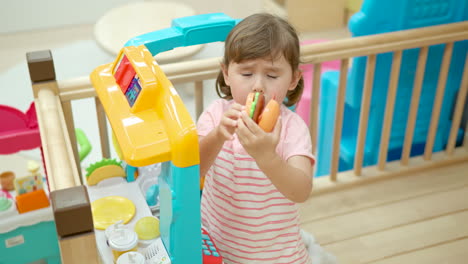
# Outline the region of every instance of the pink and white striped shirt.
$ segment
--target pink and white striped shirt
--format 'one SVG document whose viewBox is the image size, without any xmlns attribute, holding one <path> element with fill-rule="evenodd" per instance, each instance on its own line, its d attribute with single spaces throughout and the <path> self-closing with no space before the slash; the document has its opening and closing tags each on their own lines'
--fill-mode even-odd
<svg viewBox="0 0 468 264">
<path fill-rule="evenodd" d="M 233 141 L 226 141 L 220 153 L 206 175 L 201 207 L 203 225 L 208 229 L 220 252 L 226 264 L 251 264 L 255 263 L 282 264 L 310 264 L 311 260 L 300 235 L 298 207 L 279 192 L 264 173 L 259 169 L 254 159 L 246 153 L 235 135 Z M 276 151 L 285 160 L 293 156 L 299 155 L 309 157 L 313 163 L 312 149 L 308 128 L 301 118 L 283 105 L 281 109 L 282 125 L 281 138 Z M 201 116 L 198 122 L 198 134 L 205 137 L 219 123 L 222 116 L 233 102 L 220 99 L 214 102 Z"/>
</svg>

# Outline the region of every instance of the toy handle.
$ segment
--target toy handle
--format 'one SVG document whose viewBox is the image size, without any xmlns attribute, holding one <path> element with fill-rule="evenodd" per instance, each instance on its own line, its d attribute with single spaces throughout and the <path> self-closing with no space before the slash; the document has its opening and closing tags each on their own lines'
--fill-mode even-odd
<svg viewBox="0 0 468 264">
<path fill-rule="evenodd" d="M 161 52 L 167 51 L 179 47 L 201 44 L 220 41 L 224 41 L 228 34 L 232 29 L 240 20 L 233 19 L 223 13 L 213 13 L 211 14 L 207 14 L 191 16 L 174 19 L 172 22 L 172 27 L 147 33 L 130 39 L 124 46 L 138 46 L 144 44 L 151 53 L 154 56 Z"/>
</svg>

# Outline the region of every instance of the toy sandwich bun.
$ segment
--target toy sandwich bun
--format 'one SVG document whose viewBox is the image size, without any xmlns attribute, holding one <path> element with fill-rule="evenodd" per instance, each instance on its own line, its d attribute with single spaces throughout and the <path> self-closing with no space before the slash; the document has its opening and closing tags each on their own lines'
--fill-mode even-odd
<svg viewBox="0 0 468 264">
<path fill-rule="evenodd" d="M 275 125 L 280 113 L 280 107 L 279 103 L 275 100 L 271 99 L 265 107 L 265 98 L 263 94 L 258 92 L 254 93 L 249 93 L 245 104 L 246 108 L 247 115 L 251 118 L 266 132 L 271 132 Z"/>
</svg>

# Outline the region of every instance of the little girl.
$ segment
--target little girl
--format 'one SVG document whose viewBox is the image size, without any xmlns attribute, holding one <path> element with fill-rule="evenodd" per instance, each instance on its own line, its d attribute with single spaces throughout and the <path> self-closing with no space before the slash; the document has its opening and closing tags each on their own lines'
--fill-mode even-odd
<svg viewBox="0 0 468 264">
<path fill-rule="evenodd" d="M 293 27 L 284 20 L 268 14 L 255 14 L 244 19 L 229 34 L 225 42 L 224 59 L 221 64 L 221 70 L 217 80 L 217 93 L 222 98 L 215 101 L 201 116 L 197 124 L 200 141 L 201 177 L 206 176 L 202 199 L 202 221 L 217 245 L 225 263 L 269 263 L 311 264 L 311 259 L 301 236 L 297 203 L 304 202 L 309 196 L 312 186 L 312 172 L 314 161 L 308 127 L 298 115 L 286 108 L 297 103 L 303 90 L 302 74 L 298 68 L 300 60 L 299 43 L 297 35 Z M 251 119 L 244 112 L 244 105 L 249 92 L 262 92 L 265 96 L 265 102 L 274 99 L 285 104 L 281 106 L 281 113 L 272 132 L 267 134 Z"/>
</svg>

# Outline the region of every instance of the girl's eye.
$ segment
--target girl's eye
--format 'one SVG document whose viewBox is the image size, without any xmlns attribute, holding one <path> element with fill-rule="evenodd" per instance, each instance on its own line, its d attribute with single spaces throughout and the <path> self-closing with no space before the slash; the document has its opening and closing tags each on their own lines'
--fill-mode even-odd
<svg viewBox="0 0 468 264">
<path fill-rule="evenodd" d="M 272 75 L 266 75 L 270 78 L 275 79 L 279 76 Z"/>
<path fill-rule="evenodd" d="M 252 76 L 252 74 L 250 73 L 243 73 L 240 75 L 244 76 L 249 77 L 247 76 Z"/>
</svg>

